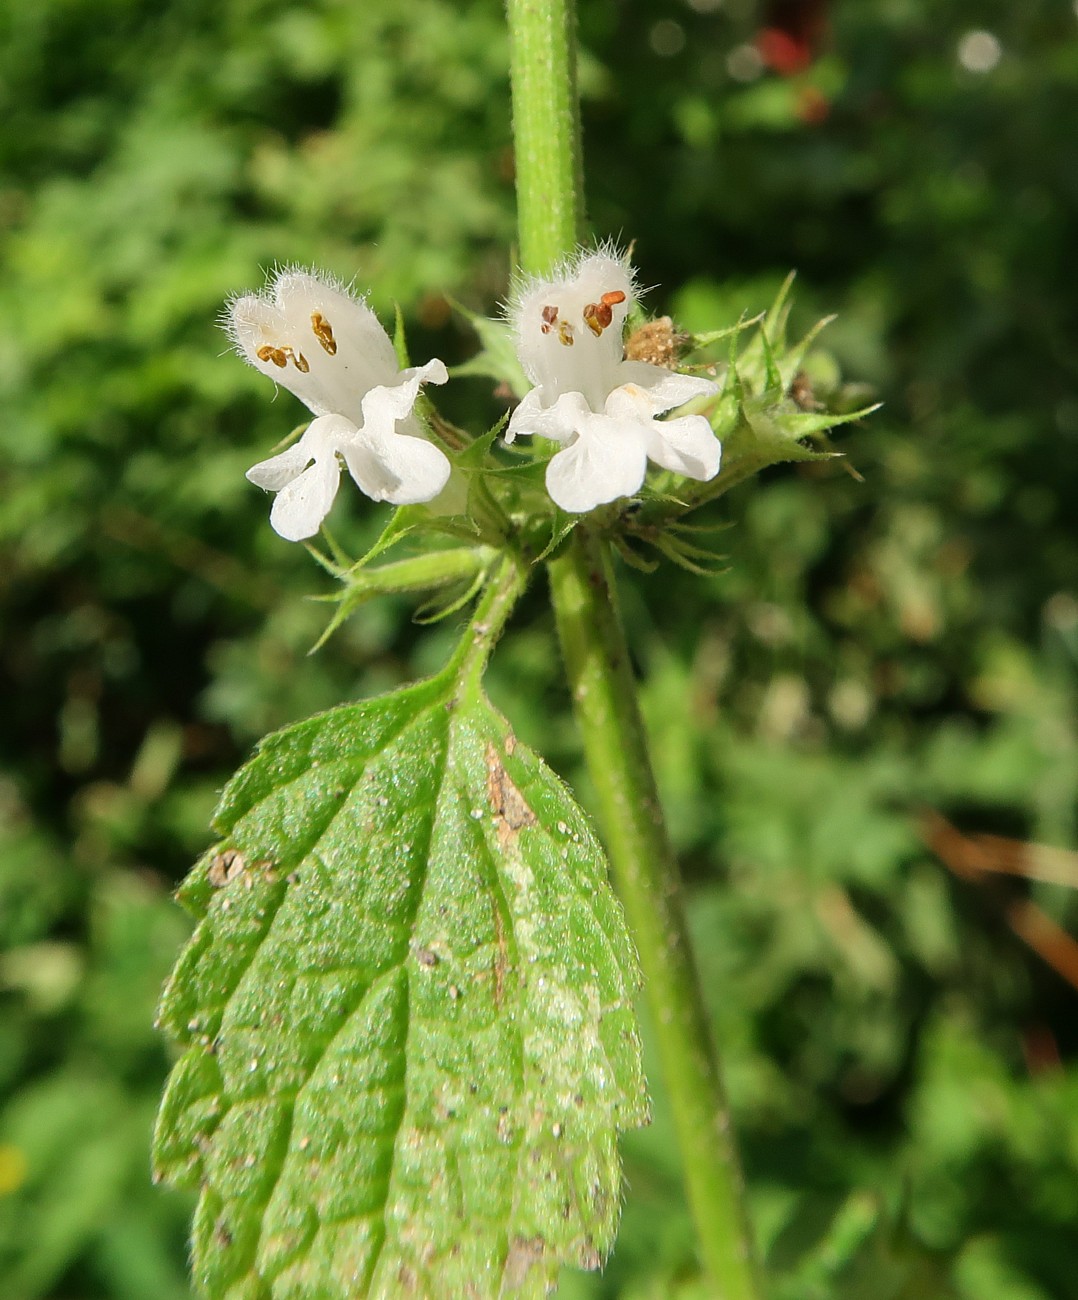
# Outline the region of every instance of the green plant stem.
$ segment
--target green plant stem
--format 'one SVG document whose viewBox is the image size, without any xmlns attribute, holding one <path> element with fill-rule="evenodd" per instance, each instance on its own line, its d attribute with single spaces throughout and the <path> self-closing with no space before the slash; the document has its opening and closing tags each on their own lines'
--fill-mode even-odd
<svg viewBox="0 0 1078 1300">
<path fill-rule="evenodd" d="M 513 100 L 513 127 L 517 182 L 520 265 L 530 274 L 543 274 L 574 248 L 580 239 L 581 198 L 580 135 L 576 73 L 575 8 L 573 0 L 507 0 Z"/>
<path fill-rule="evenodd" d="M 757 1300 L 760 1296 L 730 1119 L 687 936 L 677 866 L 663 820 L 604 544 L 581 524 L 561 556 L 550 564 L 552 595 L 566 664 L 615 880 L 638 945 L 665 1081 L 676 1125 L 688 1198 L 699 1238 L 699 1253 L 716 1295 L 724 1300 Z M 581 207 L 580 139 L 575 76 L 575 22 L 572 0 L 508 0 L 521 259 L 523 271 L 541 275 L 578 244 Z"/>
<path fill-rule="evenodd" d="M 529 583 L 529 567 L 519 555 L 507 549 L 492 568 L 467 629 L 441 675 L 455 685 L 457 695 L 462 697 L 480 693 L 483 674 L 492 652 L 517 602 Z"/>
<path fill-rule="evenodd" d="M 682 905 L 679 874 L 661 810 L 604 542 L 580 527 L 567 551 L 549 566 L 560 637 L 614 877 L 640 953 L 646 993 L 676 1129 L 688 1199 L 697 1230 L 699 1254 L 717 1295 L 726 1300 L 755 1300 L 761 1293 L 752 1254 L 741 1177 L 729 1114 L 694 964 Z"/>
</svg>

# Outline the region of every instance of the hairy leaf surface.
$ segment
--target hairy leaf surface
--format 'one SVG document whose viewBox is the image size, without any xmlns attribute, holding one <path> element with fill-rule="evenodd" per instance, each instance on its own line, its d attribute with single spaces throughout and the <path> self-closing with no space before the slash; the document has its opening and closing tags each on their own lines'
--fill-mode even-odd
<svg viewBox="0 0 1078 1300">
<path fill-rule="evenodd" d="M 222 841 L 195 869 L 180 892 L 199 922 L 162 999 L 161 1023 L 185 1049 L 172 1074 L 158 1123 L 154 1164 L 159 1177 L 201 1189 L 192 1242 L 196 1281 L 214 1300 L 352 1300 L 361 1296 L 484 1297 L 546 1294 L 563 1262 L 594 1268 L 613 1241 L 620 1197 L 616 1131 L 647 1121 L 633 1004 L 637 965 L 597 842 L 567 790 L 480 696 L 458 701 L 444 677 L 377 700 L 337 709 L 269 737 L 224 792 L 216 822 Z"/>
</svg>

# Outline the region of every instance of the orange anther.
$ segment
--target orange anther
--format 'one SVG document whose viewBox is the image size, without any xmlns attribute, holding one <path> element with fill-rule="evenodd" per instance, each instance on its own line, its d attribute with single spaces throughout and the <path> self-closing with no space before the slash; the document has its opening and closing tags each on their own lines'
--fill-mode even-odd
<svg viewBox="0 0 1078 1300">
<path fill-rule="evenodd" d="M 597 303 L 590 303 L 585 306 L 582 314 L 584 320 L 595 337 L 599 337 L 612 322 L 612 313 L 611 308 L 604 300 Z"/>
<path fill-rule="evenodd" d="M 337 351 L 337 346 L 331 325 L 322 313 L 316 311 L 311 314 L 311 322 L 313 333 L 325 351 L 330 355 L 335 355 Z"/>
</svg>

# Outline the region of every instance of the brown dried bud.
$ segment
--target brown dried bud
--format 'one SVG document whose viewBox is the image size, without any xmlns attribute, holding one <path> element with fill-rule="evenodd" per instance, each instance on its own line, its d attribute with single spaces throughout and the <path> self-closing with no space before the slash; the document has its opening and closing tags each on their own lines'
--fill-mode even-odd
<svg viewBox="0 0 1078 1300">
<path fill-rule="evenodd" d="M 680 352 L 688 340 L 688 336 L 677 332 L 670 317 L 664 316 L 648 322 L 634 331 L 627 340 L 625 350 L 626 359 L 674 369 L 677 364 Z"/>
</svg>

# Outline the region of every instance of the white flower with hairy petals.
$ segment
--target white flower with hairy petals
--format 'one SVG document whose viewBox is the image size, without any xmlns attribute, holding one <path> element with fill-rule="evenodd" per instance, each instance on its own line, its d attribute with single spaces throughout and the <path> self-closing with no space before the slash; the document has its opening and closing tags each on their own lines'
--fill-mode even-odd
<svg viewBox="0 0 1078 1300">
<path fill-rule="evenodd" d="M 623 328 L 638 291 L 628 260 L 606 246 L 582 254 L 555 270 L 550 279 L 525 281 L 516 294 L 510 311 L 518 357 L 534 387 L 514 411 L 505 434 L 507 442 L 532 433 L 566 445 L 548 463 L 545 483 L 554 502 L 569 513 L 581 513 L 641 490 L 648 461 L 703 482 L 714 477 L 720 468 L 721 446 L 704 416 L 694 415 L 661 421 L 656 417 L 695 398 L 717 394 L 719 386 L 706 379 L 680 375 L 648 363 L 624 360 Z"/>
<path fill-rule="evenodd" d="M 327 275 L 292 268 L 276 273 L 263 293 L 240 296 L 229 302 L 224 324 L 239 353 L 254 367 L 297 396 L 316 417 L 296 443 L 283 452 L 250 468 L 247 479 L 276 494 L 269 521 L 282 538 L 295 541 L 314 536 L 330 509 L 339 484 L 341 459 L 360 489 L 373 500 L 402 505 L 429 501 L 444 488 L 451 470 L 446 456 L 425 437 L 412 411 L 422 383 L 446 383 L 449 374 L 441 360 L 401 371 L 390 339 L 367 304 Z"/>
</svg>

